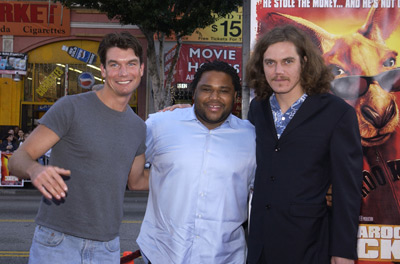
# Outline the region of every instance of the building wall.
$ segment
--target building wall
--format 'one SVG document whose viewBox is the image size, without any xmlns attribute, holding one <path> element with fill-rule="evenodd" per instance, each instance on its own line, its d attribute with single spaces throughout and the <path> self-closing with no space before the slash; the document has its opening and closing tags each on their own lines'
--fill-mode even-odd
<svg viewBox="0 0 400 264">
<path fill-rule="evenodd" d="M 115 20 L 109 20 L 106 15 L 95 10 L 83 9 L 72 9 L 70 12 L 70 35 L 58 37 L 53 36 L 49 37 L 35 36 L 19 36 L 5 35 L 1 36 L 0 47 L 0 51 L 3 51 L 28 54 L 28 74 L 22 78 L 22 82 L 16 82 L 12 80 L 13 75 L 0 75 L 0 126 L 15 126 L 28 127 L 27 131 L 34 125 L 30 119 L 25 116 L 27 112 L 36 111 L 40 105 L 51 105 L 56 100 L 52 100 L 35 97 L 35 92 L 40 84 L 34 77 L 43 78 L 50 72 L 46 72 L 38 75 L 37 72 L 40 67 L 48 67 L 52 64 L 72 64 L 84 67 L 84 63 L 70 57 L 66 52 L 60 48 L 64 45 L 69 46 L 73 45 L 96 54 L 99 43 L 105 34 L 113 32 L 129 31 L 132 35 L 136 36 L 143 46 L 144 52 L 143 58 L 146 60 L 146 51 L 147 43 L 143 34 L 136 26 L 122 26 Z M 130 104 L 135 109 L 139 116 L 145 119 L 146 111 L 146 71 L 135 96 L 135 100 L 131 100 Z M 101 65 L 98 58 L 94 65 L 98 67 Z M 44 113 L 39 113 L 38 119 Z M 58 93 L 58 97 L 65 95 Z"/>
</svg>

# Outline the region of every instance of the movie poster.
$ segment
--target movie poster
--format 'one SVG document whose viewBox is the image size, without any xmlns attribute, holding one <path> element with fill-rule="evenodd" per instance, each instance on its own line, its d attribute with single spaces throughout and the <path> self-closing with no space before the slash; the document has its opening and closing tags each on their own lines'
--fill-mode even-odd
<svg viewBox="0 0 400 264">
<path fill-rule="evenodd" d="M 24 180 L 21 180 L 16 177 L 9 174 L 8 165 L 8 161 L 12 154 L 13 153 L 0 152 L 0 177 L 1 181 L 0 182 L 0 186 L 5 187 L 23 187 L 24 185 Z"/>
<path fill-rule="evenodd" d="M 364 154 L 362 201 L 358 239 L 358 263 L 400 263 L 400 137 L 398 133 L 400 129 L 399 109 L 400 101 L 400 70 L 399 66 L 400 40 L 400 0 L 264 0 L 260 1 L 252 0 L 251 9 L 251 48 L 259 35 L 278 25 L 292 24 L 306 31 L 320 49 L 327 64 L 331 66 L 338 81 L 333 81 L 332 92 L 341 97 L 354 107 L 357 113 Z"/>
</svg>

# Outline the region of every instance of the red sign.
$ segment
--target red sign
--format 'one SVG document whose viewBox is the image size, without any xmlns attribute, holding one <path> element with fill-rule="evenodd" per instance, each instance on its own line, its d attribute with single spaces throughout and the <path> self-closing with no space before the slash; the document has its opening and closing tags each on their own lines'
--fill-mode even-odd
<svg viewBox="0 0 400 264">
<path fill-rule="evenodd" d="M 217 60 L 224 61 L 228 63 L 237 70 L 240 79 L 242 75 L 242 48 L 235 46 L 222 46 L 198 45 L 182 44 L 179 59 L 175 71 L 172 83 L 191 83 L 197 70 L 204 62 Z M 165 60 L 166 68 L 170 64 L 173 56 L 175 52 L 176 47 L 167 52 Z"/>
<path fill-rule="evenodd" d="M 0 169 L 0 176 L 1 180 L 0 182 L 0 186 L 13 187 L 22 187 L 24 186 L 24 182 L 23 180 L 19 180 L 16 176 L 12 176 L 9 174 L 8 165 L 8 160 L 12 153 L 1 152 Z"/>
<path fill-rule="evenodd" d="M 70 10 L 62 6 L 61 3 L 33 2 L 4 2 L 0 2 L 0 35 L 29 36 L 70 36 Z"/>
</svg>

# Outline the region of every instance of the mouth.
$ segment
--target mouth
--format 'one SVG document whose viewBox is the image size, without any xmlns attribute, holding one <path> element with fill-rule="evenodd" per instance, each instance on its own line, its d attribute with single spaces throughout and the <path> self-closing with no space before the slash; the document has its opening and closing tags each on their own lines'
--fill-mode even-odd
<svg viewBox="0 0 400 264">
<path fill-rule="evenodd" d="M 131 81 L 132 80 L 128 80 L 124 81 L 117 81 L 116 83 L 121 85 L 125 85 L 130 83 Z"/>
<path fill-rule="evenodd" d="M 214 105 L 207 105 L 207 108 L 212 112 L 216 112 L 222 109 L 222 106 L 220 105 L 216 105 L 212 104 Z"/>
</svg>

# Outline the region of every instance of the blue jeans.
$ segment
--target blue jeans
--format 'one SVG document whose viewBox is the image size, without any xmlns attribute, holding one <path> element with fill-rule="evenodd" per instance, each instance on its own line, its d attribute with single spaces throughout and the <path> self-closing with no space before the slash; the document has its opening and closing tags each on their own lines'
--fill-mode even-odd
<svg viewBox="0 0 400 264">
<path fill-rule="evenodd" d="M 34 235 L 30 251 L 29 264 L 65 264 L 69 263 L 74 264 L 78 263 L 87 264 L 104 263 L 109 264 L 120 263 L 120 244 L 119 237 L 109 241 L 105 242 L 90 240 L 68 235 L 43 226 L 37 226 Z"/>
</svg>

